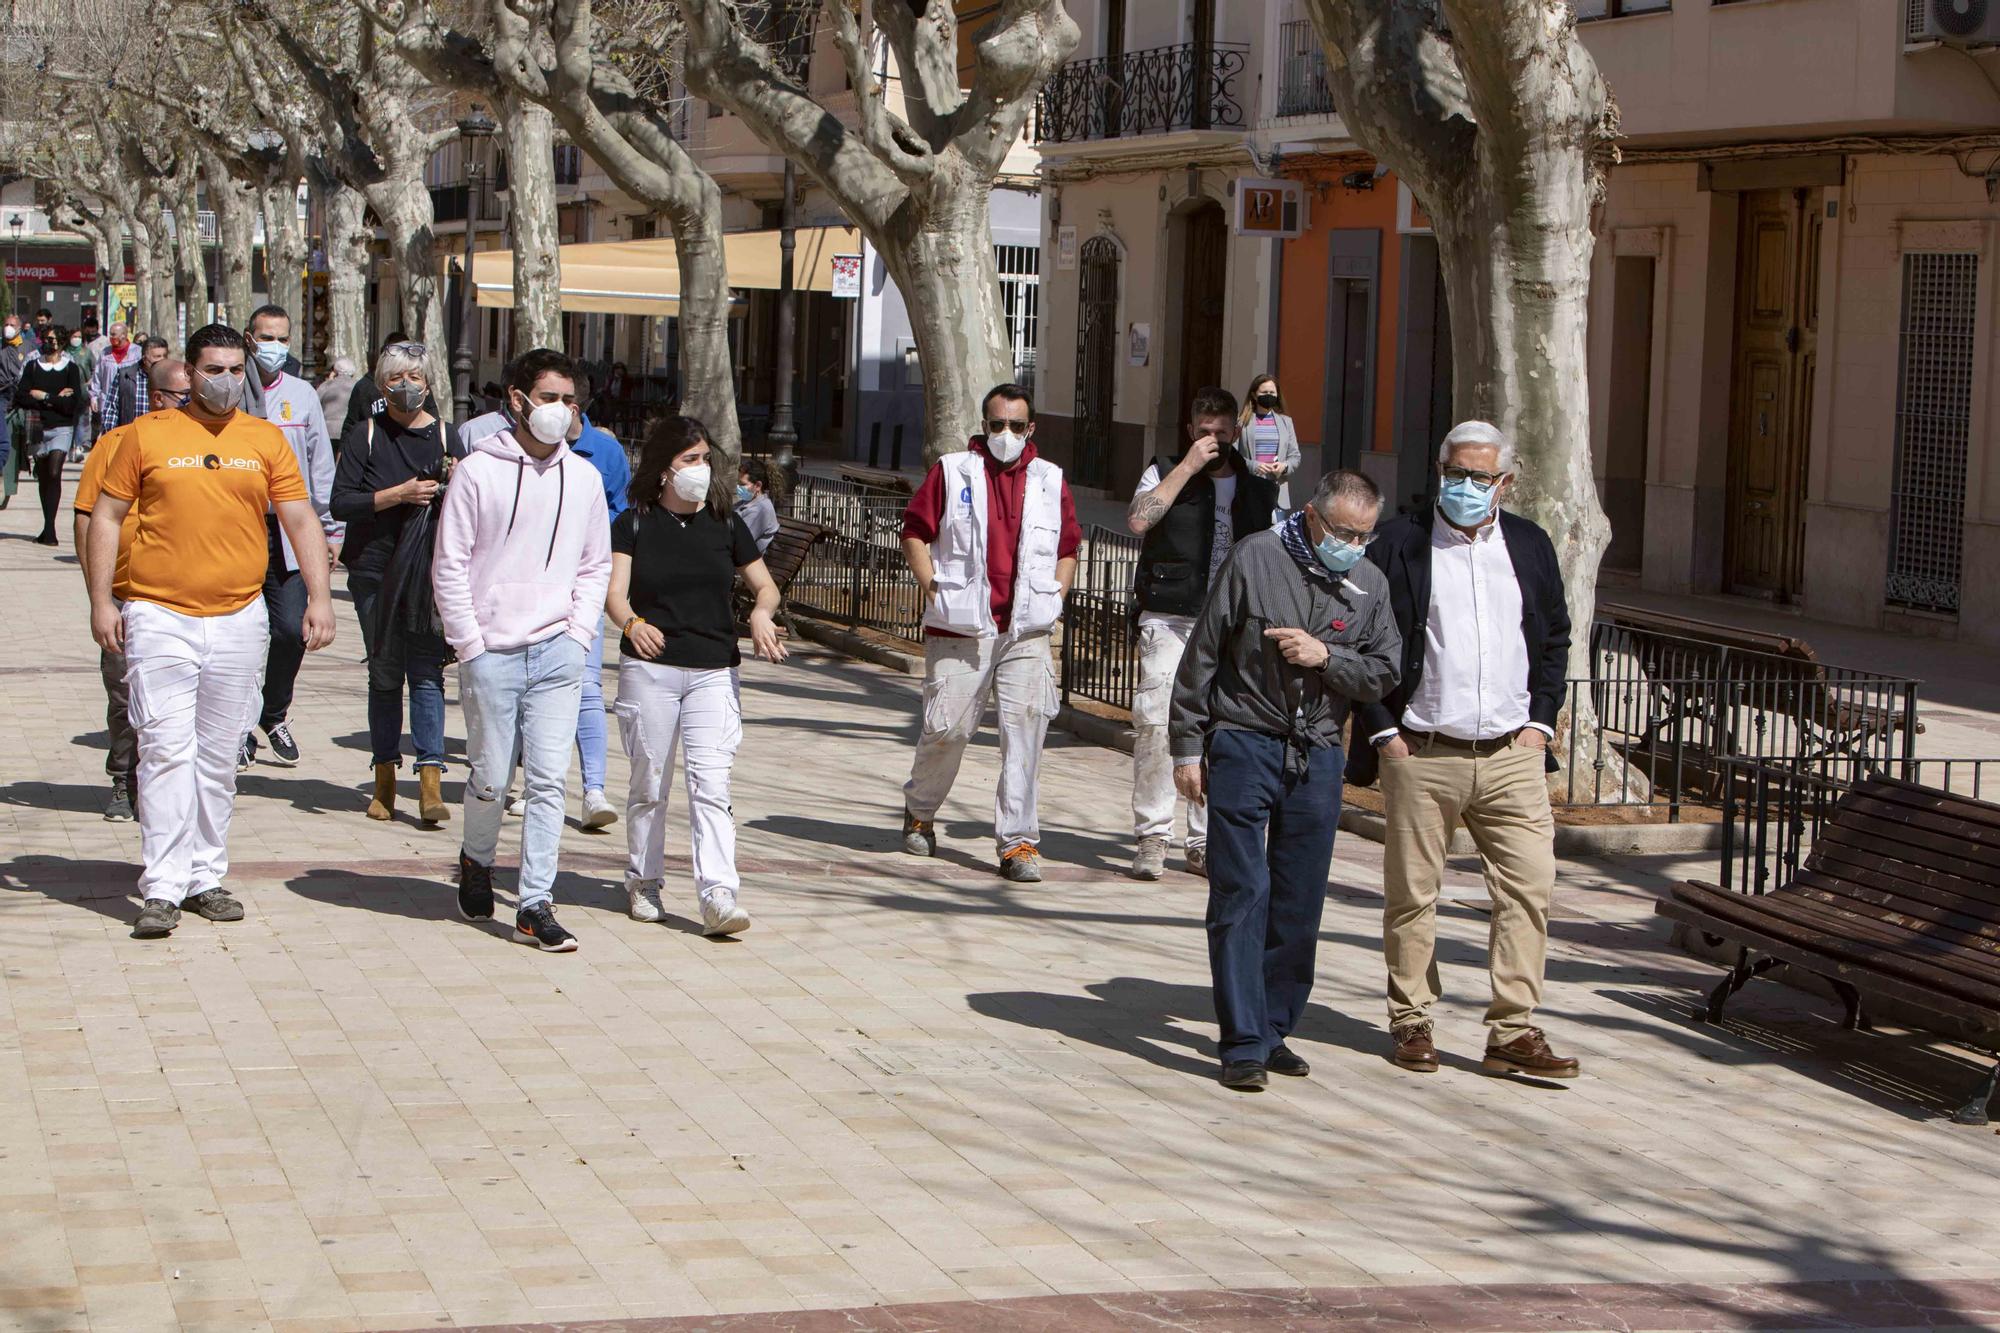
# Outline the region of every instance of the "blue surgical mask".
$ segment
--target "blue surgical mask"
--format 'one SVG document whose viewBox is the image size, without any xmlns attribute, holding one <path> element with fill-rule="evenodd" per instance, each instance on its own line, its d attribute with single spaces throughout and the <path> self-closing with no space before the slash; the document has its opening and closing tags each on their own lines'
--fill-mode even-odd
<svg viewBox="0 0 2000 1333">
<path fill-rule="evenodd" d="M 269 372 L 281 369 L 289 354 L 288 344 L 284 342 L 258 342 L 253 345 L 254 355 L 260 366 Z"/>
<path fill-rule="evenodd" d="M 752 502 L 755 497 L 749 486 L 739 485 L 736 491 L 736 504 L 741 505 L 746 505 Z"/>
<path fill-rule="evenodd" d="M 1330 533 L 1318 542 L 1314 548 L 1316 557 L 1324 567 L 1334 574 L 1344 574 L 1355 567 L 1363 557 L 1366 548 L 1339 541 Z"/>
<path fill-rule="evenodd" d="M 1482 490 L 1469 478 L 1464 480 L 1444 483 L 1439 494 L 1439 505 L 1447 520 L 1460 527 L 1473 527 L 1483 523 L 1492 512 L 1497 496 L 1498 486 Z"/>
</svg>

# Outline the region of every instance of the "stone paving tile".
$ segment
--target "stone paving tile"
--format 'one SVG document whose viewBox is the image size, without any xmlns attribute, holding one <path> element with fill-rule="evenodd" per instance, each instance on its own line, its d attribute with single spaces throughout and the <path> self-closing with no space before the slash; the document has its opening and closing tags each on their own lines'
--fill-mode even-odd
<svg viewBox="0 0 2000 1333">
<path fill-rule="evenodd" d="M 1178 873 L 1143 887 L 1126 879 L 1129 770 L 1124 757 L 1053 737 L 1043 780 L 1049 882 L 1014 887 L 990 872 L 991 740 L 973 746 L 932 863 L 894 852 L 915 712 L 912 680 L 805 650 L 787 667 L 745 667 L 746 735 L 734 793 L 752 932 L 729 944 L 698 937 L 682 831 L 669 832 L 672 923 L 643 927 L 622 916 L 622 840 L 568 829 L 558 899 L 583 951 L 544 957 L 456 919 L 446 879 L 455 832 L 365 820 L 364 682 L 350 608 L 341 601 L 341 640 L 305 666 L 295 718 L 306 763 L 245 774 L 231 852 L 245 923 L 189 922 L 163 943 L 128 939 L 138 832 L 100 820 L 102 701 L 75 567 L 23 542 L 19 507 L 0 515 L 5 660 L 17 662 L 0 727 L 0 1009 L 1 1233 L 0 1327 L 341 1329 L 729 1315 L 805 1311 L 881 1305 L 880 1328 L 922 1326 L 910 1302 L 1095 1299 L 1051 1308 L 1076 1328 L 1146 1318 L 1151 1293 L 1214 1293 L 1216 1318 L 1367 1308 L 1370 1287 L 1456 1291 L 1543 1281 L 1606 1287 L 1894 1280 L 1935 1289 L 2000 1275 L 1993 1136 L 1940 1123 L 1975 1071 L 1969 1058 L 1904 1034 L 1843 1034 L 1824 1005 L 1766 984 L 1751 988 L 1721 1031 L 1686 1021 L 1714 970 L 1672 952 L 1650 911 L 1672 859 L 1565 865 L 1550 957 L 1549 1029 L 1586 1061 L 1586 1078 L 1561 1089 L 1476 1076 L 1485 929 L 1474 868 L 1455 865 L 1441 925 L 1443 1073 L 1408 1076 L 1382 1058 L 1378 847 L 1343 837 L 1327 912 L 1319 987 L 1298 1042 L 1316 1073 L 1248 1099 L 1214 1085 L 1200 882 Z"/>
</svg>

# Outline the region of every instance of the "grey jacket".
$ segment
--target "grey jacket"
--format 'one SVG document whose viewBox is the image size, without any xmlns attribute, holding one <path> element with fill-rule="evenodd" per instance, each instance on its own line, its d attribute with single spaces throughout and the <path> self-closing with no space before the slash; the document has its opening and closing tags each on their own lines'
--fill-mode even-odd
<svg viewBox="0 0 2000 1333">
<path fill-rule="evenodd" d="M 1402 651 L 1383 573 L 1372 562 L 1363 561 L 1341 579 L 1319 570 L 1307 574 L 1284 548 L 1279 530 L 1271 529 L 1238 542 L 1218 573 L 1182 658 L 1175 683 L 1169 724 L 1171 753 L 1177 760 L 1203 756 L 1208 736 L 1215 730 L 1247 730 L 1290 740 L 1302 749 L 1337 746 L 1352 703 L 1379 701 L 1395 687 Z M 1331 650 L 1327 663 L 1315 672 L 1290 665 L 1264 631 L 1273 628 L 1308 628 Z"/>
<path fill-rule="evenodd" d="M 1279 437 L 1277 462 L 1284 468 L 1283 478 L 1278 481 L 1278 507 L 1288 512 L 1292 509 L 1288 478 L 1296 472 L 1302 460 L 1302 453 L 1294 421 L 1289 415 L 1279 414 L 1277 418 Z M 1253 427 L 1247 421 L 1238 432 L 1237 449 L 1247 463 L 1256 464 Z"/>
</svg>

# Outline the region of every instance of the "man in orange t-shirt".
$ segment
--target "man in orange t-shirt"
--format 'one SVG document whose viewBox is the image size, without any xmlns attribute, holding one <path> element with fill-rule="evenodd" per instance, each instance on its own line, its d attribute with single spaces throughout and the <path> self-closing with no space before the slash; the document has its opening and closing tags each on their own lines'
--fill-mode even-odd
<svg viewBox="0 0 2000 1333">
<path fill-rule="evenodd" d="M 246 346 L 237 330 L 213 323 L 193 333 L 186 345 L 192 392 L 184 408 L 140 416 L 107 464 L 91 518 L 84 561 L 91 594 L 93 635 L 105 653 L 125 653 L 130 715 L 137 734 L 143 869 L 135 937 L 159 938 L 175 929 L 184 905 L 211 921 L 241 920 L 244 907 L 221 887 L 227 872 L 227 837 L 235 793 L 237 749 L 257 710 L 270 630 L 261 593 L 269 557 L 264 515 L 272 509 L 300 558 L 309 593 L 303 628 L 307 649 L 319 649 L 333 640 L 325 539 L 292 451 L 277 428 L 242 411 Z M 138 517 L 121 563 L 121 530 L 129 513 Z"/>
<path fill-rule="evenodd" d="M 106 769 L 113 790 L 103 815 L 108 822 L 128 822 L 133 818 L 138 741 L 129 719 L 125 655 L 100 651 L 100 673 L 107 697 L 106 720 L 109 743 Z M 74 494 L 74 547 L 88 584 L 88 528 L 106 468 L 130 433 L 130 423 L 101 435 L 87 457 Z M 159 361 L 149 368 L 150 400 L 161 409 L 178 408 L 188 397 L 189 379 L 185 361 Z M 137 512 L 129 512 L 121 531 L 118 565 L 114 572 L 114 588 L 124 572 L 130 540 L 137 526 Z"/>
</svg>

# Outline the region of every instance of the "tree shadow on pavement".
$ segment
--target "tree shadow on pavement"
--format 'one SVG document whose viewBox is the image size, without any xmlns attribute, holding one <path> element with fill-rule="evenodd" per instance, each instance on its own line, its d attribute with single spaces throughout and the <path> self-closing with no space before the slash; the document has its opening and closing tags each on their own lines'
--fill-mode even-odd
<svg viewBox="0 0 2000 1333">
<path fill-rule="evenodd" d="M 1215 1014 L 1210 989 L 1132 977 L 1120 977 L 1086 986 L 1087 996 L 1024 991 L 969 994 L 967 1005 L 981 1015 L 1043 1030 L 1142 1060 L 1173 1072 L 1211 1078 L 1217 1073 L 1212 1038 L 1176 1027 L 1176 1019 L 1211 1024 Z M 1381 1029 L 1312 1002 L 1294 1036 L 1301 1043 L 1314 1042 L 1364 1053 L 1385 1051 Z"/>
<path fill-rule="evenodd" d="M 16 857 L 0 865 L 0 903 L 9 895 L 36 893 L 50 900 L 82 907 L 122 923 L 128 923 L 138 908 L 134 894 L 140 866 L 133 862 L 85 860 L 33 855 Z"/>
<path fill-rule="evenodd" d="M 237 778 L 238 796 L 287 801 L 302 813 L 314 814 L 327 813 L 360 817 L 368 804 L 368 787 L 359 781 L 345 785 L 299 774 L 297 770 L 272 769 L 239 774 Z M 459 799 L 447 788 L 447 801 L 455 806 Z"/>
<path fill-rule="evenodd" d="M 100 814 L 109 796 L 108 783 L 77 784 L 34 781 L 22 781 L 0 786 L 0 805 L 76 813 Z"/>
</svg>

